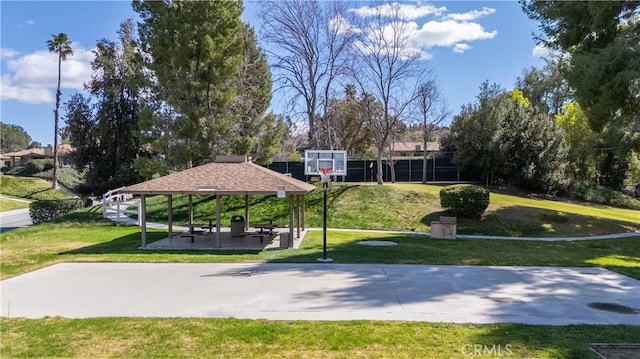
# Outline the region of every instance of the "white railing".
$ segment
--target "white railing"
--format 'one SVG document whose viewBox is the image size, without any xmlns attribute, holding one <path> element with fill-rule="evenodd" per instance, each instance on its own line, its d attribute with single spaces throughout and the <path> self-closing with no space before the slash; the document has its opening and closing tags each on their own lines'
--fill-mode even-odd
<svg viewBox="0 0 640 359">
<path fill-rule="evenodd" d="M 106 218 L 107 216 L 107 210 L 114 204 L 116 204 L 116 214 L 117 218 L 120 218 L 122 211 L 121 206 L 122 202 L 128 201 L 133 198 L 133 195 L 128 193 L 121 193 L 121 190 L 125 187 L 119 187 L 121 188 L 114 189 L 107 192 L 103 195 L 102 199 L 103 217 Z M 126 206 L 124 209 L 126 210 Z"/>
</svg>

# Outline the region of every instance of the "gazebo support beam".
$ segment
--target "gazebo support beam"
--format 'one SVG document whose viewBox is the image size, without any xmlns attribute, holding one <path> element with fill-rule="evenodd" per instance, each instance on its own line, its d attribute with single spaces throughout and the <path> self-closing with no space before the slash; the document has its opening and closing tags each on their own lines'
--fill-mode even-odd
<svg viewBox="0 0 640 359">
<path fill-rule="evenodd" d="M 193 195 L 189 194 L 188 197 L 188 202 L 189 220 L 189 224 L 192 224 L 193 222 Z"/>
<path fill-rule="evenodd" d="M 296 195 L 295 211 L 296 223 L 296 236 L 299 240 L 300 236 L 301 228 L 301 223 L 300 214 L 301 210 L 300 209 L 301 195 Z"/>
<path fill-rule="evenodd" d="M 141 225 L 141 247 L 146 249 L 146 198 L 144 194 L 141 195 L 140 204 L 140 217 L 139 221 Z"/>
<path fill-rule="evenodd" d="M 293 247 L 294 231 L 294 201 L 293 195 L 289 195 L 289 248 Z"/>
<path fill-rule="evenodd" d="M 167 197 L 168 209 L 167 213 L 168 219 L 167 218 L 168 224 L 168 237 L 171 238 L 173 234 L 173 230 L 172 207 L 173 209 L 172 200 L 172 196 L 170 193 Z"/>
<path fill-rule="evenodd" d="M 306 196 L 304 193 L 301 197 L 301 215 L 300 213 L 301 219 L 301 228 L 303 232 L 305 229 L 305 208 Z"/>
<path fill-rule="evenodd" d="M 249 195 L 247 194 L 246 193 L 244 198 L 245 204 L 245 226 L 244 231 L 248 231 L 249 227 Z"/>
<path fill-rule="evenodd" d="M 219 248 L 221 247 L 220 233 L 221 221 L 220 216 L 221 218 L 220 203 L 220 196 L 221 195 L 217 194 L 215 195 L 216 199 L 216 234 L 215 238 L 216 242 L 216 247 Z"/>
</svg>

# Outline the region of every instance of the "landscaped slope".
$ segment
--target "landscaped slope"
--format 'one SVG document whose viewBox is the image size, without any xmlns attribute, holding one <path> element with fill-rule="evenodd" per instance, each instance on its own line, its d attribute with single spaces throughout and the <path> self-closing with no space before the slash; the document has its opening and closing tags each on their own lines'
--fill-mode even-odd
<svg viewBox="0 0 640 359">
<path fill-rule="evenodd" d="M 492 193 L 490 207 L 481 219 L 459 219 L 458 233 L 512 236 L 581 236 L 640 231 L 640 211 L 622 209 L 584 203 L 570 203 L 512 195 Z M 328 227 L 335 228 L 365 229 L 428 232 L 430 228 L 430 223 L 444 213 L 439 204 L 439 186 L 412 184 L 374 185 L 331 183 L 328 199 Z M 278 225 L 285 226 L 288 219 L 288 200 L 274 197 L 256 196 L 250 198 L 250 219 L 255 223 L 266 217 L 275 217 Z M 322 223 L 322 193 L 320 189 L 306 197 L 306 223 L 308 227 L 320 227 Z M 221 209 L 223 226 L 229 226 L 231 215 L 244 215 L 244 198 L 240 196 L 223 196 Z M 149 200 L 147 215 L 149 221 L 166 222 L 167 218 L 166 196 L 157 196 Z M 215 202 L 212 196 L 194 196 L 194 216 L 196 220 L 215 215 Z M 187 196 L 174 196 L 173 218 L 177 224 L 188 220 Z"/>
</svg>

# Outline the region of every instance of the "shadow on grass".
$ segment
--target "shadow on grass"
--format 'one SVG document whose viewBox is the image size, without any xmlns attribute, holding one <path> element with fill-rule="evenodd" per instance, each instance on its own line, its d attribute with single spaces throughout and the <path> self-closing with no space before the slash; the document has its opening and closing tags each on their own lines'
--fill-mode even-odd
<svg viewBox="0 0 640 359">
<path fill-rule="evenodd" d="M 640 225 L 634 223 L 566 213 L 558 211 L 521 206 L 511 206 L 500 208 L 485 214 L 479 219 L 458 218 L 458 234 L 489 235 L 523 237 L 573 237 L 612 234 L 631 232 L 640 230 Z M 430 225 L 431 221 L 437 221 L 441 215 L 450 215 L 445 212 L 434 212 L 422 217 L 421 222 L 426 225 Z"/>
<path fill-rule="evenodd" d="M 140 249 L 140 232 L 136 232 L 112 240 L 108 242 L 99 243 L 71 250 L 58 253 L 60 255 L 105 255 L 130 254 L 143 256 L 147 254 L 151 262 L 153 257 L 158 254 L 170 256 L 175 255 L 204 256 L 203 255 L 209 256 L 214 255 L 226 256 L 242 254 L 252 254 L 256 255 L 260 253 L 260 250 L 213 250 L 209 251 L 205 250 L 174 250 L 160 249 L 156 250 L 148 249 Z M 167 237 L 167 232 L 161 232 L 149 231 L 147 234 L 147 242 L 148 244 Z"/>
</svg>

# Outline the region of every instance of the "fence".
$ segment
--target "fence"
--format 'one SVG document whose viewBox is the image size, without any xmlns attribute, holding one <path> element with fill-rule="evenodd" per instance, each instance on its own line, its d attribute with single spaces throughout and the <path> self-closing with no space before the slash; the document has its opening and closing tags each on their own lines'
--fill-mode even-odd
<svg viewBox="0 0 640 359">
<path fill-rule="evenodd" d="M 456 166 L 452 161 L 453 153 L 435 153 L 430 155 L 427 161 L 427 182 L 455 182 L 467 179 L 465 176 L 460 174 Z M 349 182 L 375 182 L 377 171 L 377 161 L 368 159 L 366 160 L 351 160 L 347 161 L 347 176 L 345 176 L 344 181 Z M 394 159 L 396 182 L 418 182 L 422 181 L 423 169 L 423 158 Z M 281 173 L 286 173 L 299 180 L 308 181 L 311 177 L 304 175 L 304 162 L 274 162 L 267 167 Z M 391 166 L 385 161 L 383 161 L 383 181 L 387 182 L 391 182 Z"/>
</svg>

